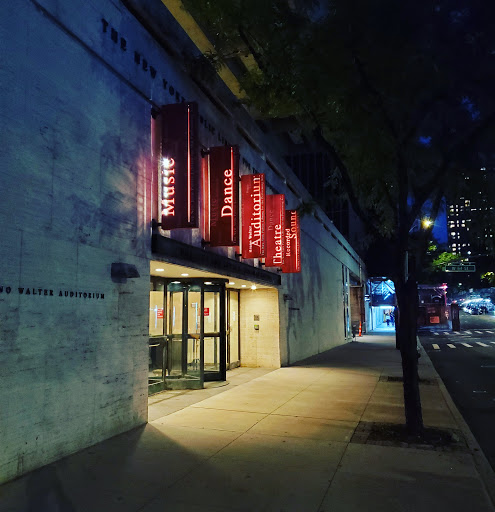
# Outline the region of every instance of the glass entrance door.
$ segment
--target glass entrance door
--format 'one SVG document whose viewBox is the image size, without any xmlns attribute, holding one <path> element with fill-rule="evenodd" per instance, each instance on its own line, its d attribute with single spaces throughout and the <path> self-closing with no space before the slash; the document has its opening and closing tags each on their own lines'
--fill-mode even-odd
<svg viewBox="0 0 495 512">
<path fill-rule="evenodd" d="M 198 280 L 182 281 L 176 281 L 167 283 L 167 359 L 165 380 L 168 381 L 166 387 L 189 388 L 203 387 L 204 381 L 215 380 L 225 380 L 226 356 L 225 301 L 225 284 L 221 282 L 208 284 Z M 177 381 L 174 386 L 173 380 Z"/>
<path fill-rule="evenodd" d="M 225 285 L 205 285 L 204 296 L 204 368 L 206 381 L 226 379 L 226 350 L 225 289 Z"/>
</svg>

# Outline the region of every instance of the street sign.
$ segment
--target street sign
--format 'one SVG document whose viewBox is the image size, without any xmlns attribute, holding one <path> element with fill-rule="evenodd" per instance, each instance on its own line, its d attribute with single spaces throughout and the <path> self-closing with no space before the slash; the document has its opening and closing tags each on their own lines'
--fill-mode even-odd
<svg viewBox="0 0 495 512">
<path fill-rule="evenodd" d="M 476 271 L 476 265 L 473 263 L 467 263 L 463 264 L 450 264 L 446 265 L 443 267 L 443 271 L 450 272 L 472 272 Z"/>
</svg>

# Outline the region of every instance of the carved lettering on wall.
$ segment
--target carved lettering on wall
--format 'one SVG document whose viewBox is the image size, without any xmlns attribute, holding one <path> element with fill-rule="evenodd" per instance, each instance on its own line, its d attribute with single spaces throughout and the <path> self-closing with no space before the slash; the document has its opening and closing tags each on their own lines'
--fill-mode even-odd
<svg viewBox="0 0 495 512">
<path fill-rule="evenodd" d="M 62 297 L 82 299 L 102 300 L 106 297 L 104 293 L 98 292 L 75 290 L 58 289 L 58 290 L 34 287 L 16 287 L 0 285 L 0 294 L 10 295 L 12 294 L 16 295 L 46 297 Z"/>
</svg>

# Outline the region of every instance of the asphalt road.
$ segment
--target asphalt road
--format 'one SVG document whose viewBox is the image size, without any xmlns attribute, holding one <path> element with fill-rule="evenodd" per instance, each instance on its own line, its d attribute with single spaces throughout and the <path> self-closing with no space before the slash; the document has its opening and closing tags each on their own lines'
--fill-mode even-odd
<svg viewBox="0 0 495 512">
<path fill-rule="evenodd" d="M 457 333 L 447 330 L 419 331 L 420 340 L 460 412 L 477 440 L 493 469 L 495 470 L 495 318 L 494 314 L 484 315 L 471 315 L 460 311 L 461 331 Z"/>
</svg>

